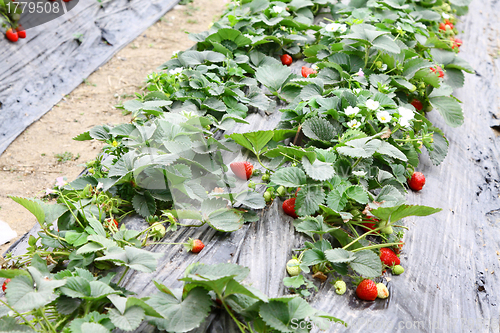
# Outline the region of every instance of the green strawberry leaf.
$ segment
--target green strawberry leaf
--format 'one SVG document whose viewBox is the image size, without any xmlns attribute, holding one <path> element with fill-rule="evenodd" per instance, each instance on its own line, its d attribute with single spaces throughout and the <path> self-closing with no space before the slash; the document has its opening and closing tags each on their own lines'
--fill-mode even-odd
<svg viewBox="0 0 500 333">
<path fill-rule="evenodd" d="M 219 231 L 227 232 L 231 232 L 240 229 L 244 222 L 244 220 L 242 216 L 237 210 L 233 209 L 222 208 L 215 211 L 209 214 L 207 222 L 211 227 Z"/>
<path fill-rule="evenodd" d="M 16 319 L 13 318 L 8 316 L 3 316 L 0 320 L 0 333 L 20 333 L 35 332 L 29 326 L 25 325 L 21 325 L 17 323 Z"/>
<path fill-rule="evenodd" d="M 443 117 L 447 125 L 451 127 L 458 127 L 462 125 L 464 121 L 464 117 L 461 105 L 459 103 L 454 97 L 441 96 L 431 97 L 430 96 L 429 100 L 431 104 Z"/>
<path fill-rule="evenodd" d="M 205 319 L 208 315 L 211 309 L 213 303 L 207 289 L 200 287 L 192 289 L 182 300 L 172 294 L 160 293 L 154 295 L 145 302 L 153 308 L 165 318 L 165 320 L 155 320 L 154 323 L 161 329 L 171 332 L 187 332 L 199 326 Z"/>
<path fill-rule="evenodd" d="M 135 195 L 132 200 L 132 204 L 136 212 L 140 215 L 144 217 L 147 217 L 154 214 L 156 211 L 156 202 L 155 200 L 149 192 L 150 191 L 146 191 L 145 190 L 144 195 L 139 194 L 135 194 Z"/>
<path fill-rule="evenodd" d="M 302 133 L 309 138 L 315 140 L 324 141 L 328 142 L 336 138 L 337 131 L 333 125 L 326 119 L 317 117 L 313 117 L 306 120 L 302 125 Z"/>
<path fill-rule="evenodd" d="M 134 330 L 139 327 L 140 324 L 145 317 L 145 310 L 138 306 L 132 306 L 121 313 L 116 309 L 112 308 L 108 308 L 108 314 L 112 323 L 118 328 L 126 331 L 130 331 Z"/>
<path fill-rule="evenodd" d="M 302 186 L 306 184 L 306 174 L 300 168 L 294 167 L 288 167 L 277 170 L 271 177 L 271 182 L 278 185 L 282 185 L 286 187 L 298 187 Z"/>
<path fill-rule="evenodd" d="M 354 254 L 354 259 L 350 263 L 351 268 L 359 274 L 365 277 L 379 277 L 382 273 L 382 264 L 379 257 L 372 251 L 368 250 L 362 250 Z"/>
<path fill-rule="evenodd" d="M 431 161 L 434 165 L 438 165 L 443 162 L 448 152 L 449 143 L 447 139 L 440 133 L 438 132 L 434 132 L 433 137 L 433 142 L 431 143 L 432 151 L 431 149 L 427 149 Z"/>
<path fill-rule="evenodd" d="M 61 293 L 69 297 L 74 298 L 78 298 L 86 300 L 96 300 L 104 298 L 112 294 L 117 294 L 121 292 L 115 290 L 108 285 L 102 282 L 98 281 L 89 281 L 81 277 L 70 277 L 65 280 L 66 284 L 60 288 Z"/>
<path fill-rule="evenodd" d="M 255 132 L 249 132 L 241 134 L 237 133 L 234 133 L 226 137 L 233 139 L 236 143 L 250 150 L 256 155 L 260 155 L 267 143 L 273 139 L 274 133 L 273 131 L 257 131 Z"/>
<path fill-rule="evenodd" d="M 34 215 L 40 224 L 42 224 L 45 220 L 45 213 L 43 209 L 40 204 L 29 199 L 13 196 L 8 196 L 17 203 L 23 206 L 24 207 Z"/>
<path fill-rule="evenodd" d="M 442 209 L 438 208 L 434 208 L 426 206 L 412 205 L 403 204 L 398 206 L 390 207 L 381 207 L 371 211 L 371 213 L 381 220 L 385 221 L 389 221 L 389 219 L 391 223 L 394 223 L 405 217 L 412 216 L 427 216 L 441 211 Z"/>
<path fill-rule="evenodd" d="M 255 74 L 255 78 L 262 84 L 268 88 L 272 92 L 277 92 L 285 85 L 292 75 L 290 68 L 286 66 L 275 64 L 277 65 L 269 65 L 263 66 L 258 68 Z"/>
<path fill-rule="evenodd" d="M 302 165 L 305 171 L 310 178 L 320 181 L 324 181 L 330 179 L 335 175 L 335 171 L 333 167 L 332 163 L 328 163 L 320 161 L 316 159 L 312 164 L 306 155 L 302 159 Z"/>
<path fill-rule="evenodd" d="M 82 323 L 80 328 L 82 333 L 84 332 L 101 333 L 110 333 L 111 331 L 109 329 L 102 325 L 97 323 Z"/>
<path fill-rule="evenodd" d="M 362 186 L 358 185 L 354 185 L 347 188 L 345 192 L 346 196 L 351 199 L 361 204 L 367 204 L 369 200 L 368 193 Z"/>
<path fill-rule="evenodd" d="M 297 197 L 295 204 L 295 210 L 299 216 L 311 215 L 315 213 L 319 209 L 319 205 L 324 203 L 326 196 L 322 187 L 317 185 L 307 185 L 306 187 L 302 187 L 300 191 L 298 192 Z"/>
<path fill-rule="evenodd" d="M 235 198 L 236 201 L 250 208 L 255 209 L 261 209 L 265 207 L 266 205 L 265 201 L 262 194 L 252 191 L 246 191 L 237 195 Z"/>
<path fill-rule="evenodd" d="M 73 140 L 78 141 L 86 141 L 94 139 L 90 136 L 90 132 L 88 131 L 85 132 L 80 134 L 73 138 Z"/>
<path fill-rule="evenodd" d="M 339 263 L 345 263 L 352 262 L 355 258 L 355 257 L 354 253 L 348 251 L 341 248 L 334 248 L 336 249 L 331 249 L 324 251 L 325 256 L 327 260 L 334 264 Z"/>
<path fill-rule="evenodd" d="M 33 310 L 43 306 L 53 301 L 57 297 L 54 292 L 55 289 L 64 285 L 67 281 L 53 280 L 45 280 L 40 271 L 33 267 L 28 267 L 28 270 L 31 275 L 31 277 L 24 275 L 17 276 L 11 280 L 6 291 L 6 299 L 11 307 L 20 312 L 25 312 Z"/>
<path fill-rule="evenodd" d="M 401 160 L 406 162 L 408 160 L 405 154 L 403 153 L 397 148 L 391 144 L 385 141 L 380 141 L 380 147 L 375 151 L 378 153 L 383 155 L 387 155 L 393 158 Z"/>
<path fill-rule="evenodd" d="M 369 141 L 371 139 L 369 138 L 363 138 L 351 140 L 346 142 L 346 146 L 337 147 L 337 152 L 340 154 L 355 158 L 369 158 L 380 148 L 382 141 L 377 139 Z"/>
</svg>

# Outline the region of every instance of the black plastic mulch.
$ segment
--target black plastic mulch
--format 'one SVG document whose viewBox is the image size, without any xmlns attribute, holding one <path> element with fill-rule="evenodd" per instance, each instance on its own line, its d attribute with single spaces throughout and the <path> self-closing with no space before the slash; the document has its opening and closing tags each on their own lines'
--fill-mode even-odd
<svg viewBox="0 0 500 333">
<path fill-rule="evenodd" d="M 43 25 L 27 30 L 27 38 L 13 44 L 0 35 L 0 156 L 18 135 L 31 124 L 47 112 L 65 96 L 78 86 L 83 80 L 112 57 L 115 53 L 133 40 L 177 4 L 179 0 L 112 0 L 108 1 L 80 0 L 76 7 L 63 16 Z M 78 42 L 77 35 L 81 35 L 83 42 Z"/>
</svg>

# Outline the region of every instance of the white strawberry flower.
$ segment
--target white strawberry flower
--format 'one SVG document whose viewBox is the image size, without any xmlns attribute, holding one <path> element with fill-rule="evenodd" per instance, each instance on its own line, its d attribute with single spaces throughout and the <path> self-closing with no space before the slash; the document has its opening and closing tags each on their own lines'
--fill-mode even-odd
<svg viewBox="0 0 500 333">
<path fill-rule="evenodd" d="M 281 14 L 279 13 L 283 12 L 284 8 L 279 6 L 273 6 L 271 10 L 275 13 L 277 14 Z"/>
<path fill-rule="evenodd" d="M 353 74 L 361 77 L 364 77 L 365 75 L 362 69 L 360 68 L 358 72 L 355 74 Z"/>
<path fill-rule="evenodd" d="M 344 111 L 346 115 L 351 116 L 351 115 L 355 115 L 361 110 L 357 107 L 348 106 Z"/>
<path fill-rule="evenodd" d="M 180 52 L 180 50 L 176 50 L 172 52 L 172 57 L 177 57 L 179 52 Z"/>
<path fill-rule="evenodd" d="M 378 120 L 382 123 L 388 123 L 392 118 L 388 111 L 378 111 L 376 115 Z"/>
<path fill-rule="evenodd" d="M 410 120 L 414 119 L 414 112 L 411 110 L 407 108 L 403 107 L 399 107 L 398 109 L 398 113 L 400 114 L 402 118 L 406 118 L 404 119 Z"/>
<path fill-rule="evenodd" d="M 338 31 L 341 33 L 345 33 L 347 30 L 347 25 L 345 24 L 340 24 Z"/>
<path fill-rule="evenodd" d="M 355 94 L 359 94 L 360 93 L 362 89 L 360 88 L 356 88 L 353 90 Z"/>
<path fill-rule="evenodd" d="M 180 67 L 175 69 L 169 70 L 169 74 L 173 75 L 177 75 L 176 76 L 181 74 L 183 70 L 183 69 L 184 68 Z"/>
<path fill-rule="evenodd" d="M 364 177 L 366 174 L 366 172 L 361 170 L 359 171 L 352 171 L 353 174 L 359 177 Z"/>
<path fill-rule="evenodd" d="M 449 19 L 450 17 L 450 15 L 444 12 L 443 11 L 442 16 L 444 19 Z"/>
<path fill-rule="evenodd" d="M 312 69 L 317 70 L 320 68 L 315 64 L 314 63 L 311 67 Z"/>
<path fill-rule="evenodd" d="M 348 122 L 347 121 L 347 126 L 352 129 L 360 127 L 361 123 L 358 120 L 354 119 L 352 120 Z"/>
<path fill-rule="evenodd" d="M 365 104 L 368 109 L 373 111 L 377 110 L 380 106 L 380 103 L 371 99 L 368 99 Z"/>
<path fill-rule="evenodd" d="M 325 26 L 325 30 L 328 32 L 334 32 L 338 31 L 341 25 L 342 24 L 334 23 L 330 23 Z"/>
<path fill-rule="evenodd" d="M 403 127 L 408 127 L 412 124 L 409 123 L 409 119 L 407 118 L 400 118 L 399 121 L 399 125 Z"/>
</svg>

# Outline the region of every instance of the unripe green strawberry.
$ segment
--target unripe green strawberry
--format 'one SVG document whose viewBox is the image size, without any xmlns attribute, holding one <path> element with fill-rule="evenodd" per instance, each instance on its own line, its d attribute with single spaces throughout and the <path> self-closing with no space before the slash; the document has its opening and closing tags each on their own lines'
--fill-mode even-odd
<svg viewBox="0 0 500 333">
<path fill-rule="evenodd" d="M 289 275 L 292 276 L 296 276 L 300 274 L 301 270 L 299 266 L 300 265 L 300 261 L 297 259 L 293 258 L 288 261 L 286 265 L 286 269 Z"/>
<path fill-rule="evenodd" d="M 334 286 L 335 288 L 335 292 L 340 295 L 343 295 L 346 291 L 346 284 L 343 280 L 339 280 L 335 282 Z"/>
<path fill-rule="evenodd" d="M 270 175 L 267 173 L 266 173 L 262 175 L 262 181 L 265 182 L 269 182 L 270 180 Z"/>
<path fill-rule="evenodd" d="M 266 203 L 271 201 L 272 197 L 271 193 L 269 191 L 265 191 L 263 195 L 264 198 Z"/>
<path fill-rule="evenodd" d="M 254 181 L 250 180 L 247 186 L 252 189 L 255 189 L 256 185 Z"/>
<path fill-rule="evenodd" d="M 279 186 L 277 190 L 276 191 L 277 195 L 280 196 L 284 196 L 286 193 L 285 187 L 283 186 Z"/>
<path fill-rule="evenodd" d="M 166 233 L 166 229 L 165 228 L 161 223 L 157 222 L 153 223 L 150 234 L 155 240 L 159 240 L 163 238 L 164 237 Z"/>
<path fill-rule="evenodd" d="M 386 286 L 382 283 L 378 283 L 377 285 L 376 283 L 377 291 L 378 295 L 377 296 L 378 298 L 385 299 L 389 297 L 389 292 Z"/>
<path fill-rule="evenodd" d="M 395 275 L 399 275 L 405 272 L 404 268 L 400 265 L 395 265 L 392 270 L 392 273 Z"/>
<path fill-rule="evenodd" d="M 393 229 L 392 226 L 387 226 L 385 227 L 380 230 L 382 232 L 380 233 L 387 234 L 391 234 L 393 233 Z"/>
</svg>

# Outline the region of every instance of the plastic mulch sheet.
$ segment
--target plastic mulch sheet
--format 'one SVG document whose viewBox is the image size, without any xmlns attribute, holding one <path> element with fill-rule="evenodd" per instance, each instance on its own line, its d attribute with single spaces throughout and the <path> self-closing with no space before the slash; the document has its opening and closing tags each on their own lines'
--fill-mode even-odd
<svg viewBox="0 0 500 333">
<path fill-rule="evenodd" d="M 179 0 L 116 0 L 100 2 L 96 0 L 79 0 L 77 5 L 65 15 L 43 25 L 28 30 L 27 39 L 11 44 L 4 37 L 0 38 L 0 155 L 21 132 L 47 112 L 67 94 L 73 90 L 96 69 L 105 63 L 119 50 L 129 43 L 176 5 Z M 82 44 L 75 38 L 74 33 L 82 33 L 84 37 Z"/>
<path fill-rule="evenodd" d="M 359 301 L 351 287 L 344 296 L 337 296 L 330 282 L 314 282 L 320 289 L 307 300 L 315 307 L 346 321 L 348 328 L 333 323 L 328 332 L 361 332 L 378 333 L 401 332 L 499 332 L 500 256 L 499 140 L 490 126 L 494 123 L 500 80 L 496 74 L 500 62 L 489 55 L 490 39 L 498 32 L 492 29 L 500 20 L 500 2 L 477 0 L 470 5 L 470 13 L 463 17 L 459 27 L 465 31 L 461 55 L 476 69 L 477 75 L 466 75 L 465 87 L 454 94 L 464 103 L 465 123 L 459 128 L 452 129 L 446 126 L 436 110 L 427 115 L 437 126 L 443 129 L 450 142 L 449 154 L 440 166 L 433 166 L 427 156 L 423 155 L 418 169 L 426 175 L 427 181 L 421 193 L 409 192 L 408 197 L 410 203 L 443 208 L 443 212 L 424 218 L 406 218 L 405 223 L 409 228 L 405 235 L 405 245 L 401 256 L 406 272 L 399 276 L 388 275 L 384 277 L 390 292 L 389 299 L 372 302 Z M 259 222 L 246 224 L 238 231 L 231 233 L 220 233 L 206 226 L 199 228 L 182 228 L 179 232 L 167 234 L 162 242 L 183 242 L 189 237 L 202 239 L 206 246 L 200 254 L 186 253 L 180 245 L 155 245 L 149 249 L 164 254 L 155 273 L 128 272 L 123 281 L 124 286 L 142 296 L 158 292 L 152 280 L 174 287 L 182 285 L 178 280 L 188 265 L 194 262 L 210 264 L 228 262 L 235 263 L 251 268 L 246 282 L 259 289 L 272 298 L 286 293 L 282 280 L 286 276 L 285 265 L 292 255 L 292 249 L 301 248 L 306 237 L 294 232 L 291 218 L 283 214 L 280 200 L 275 200 L 272 205 L 259 212 Z M 222 313 L 215 312 L 194 332 L 239 332 L 231 319 Z M 270 115 L 254 114 L 247 118 L 251 125 L 238 125 L 233 132 L 273 129 L 281 117 L 280 111 Z M 142 218 L 132 217 L 125 222 L 128 228 L 139 229 L 145 228 L 147 224 Z M 27 237 L 14 246 L 14 252 L 24 251 L 27 242 Z M 135 332 L 153 332 L 157 329 L 144 323 Z M 293 69 L 297 74 L 302 64 L 296 62 Z"/>
</svg>

